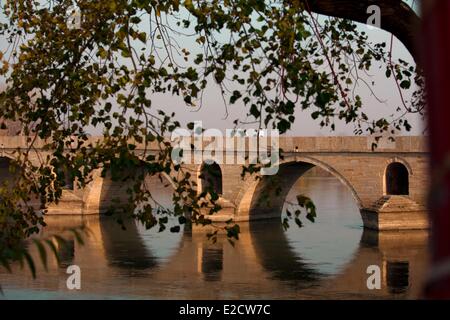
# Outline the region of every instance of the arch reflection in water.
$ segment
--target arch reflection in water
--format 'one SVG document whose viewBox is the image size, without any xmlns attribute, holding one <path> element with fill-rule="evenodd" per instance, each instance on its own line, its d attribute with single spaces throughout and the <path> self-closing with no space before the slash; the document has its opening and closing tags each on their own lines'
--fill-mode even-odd
<svg viewBox="0 0 450 320">
<path fill-rule="evenodd" d="M 409 287 L 409 261 L 387 261 L 386 268 L 387 285 L 391 293 L 403 293 L 407 291 Z"/>
<path fill-rule="evenodd" d="M 424 284 L 425 276 L 425 271 L 428 265 L 428 240 L 429 234 L 427 230 L 387 231 L 379 232 L 371 230 L 364 230 L 359 251 L 360 255 L 364 254 L 366 256 L 372 255 L 372 259 L 371 263 L 382 266 L 383 278 L 383 289 L 393 296 L 418 297 Z M 375 257 L 374 252 L 377 254 Z"/>
<path fill-rule="evenodd" d="M 286 232 L 278 221 L 262 224 L 252 222 L 252 231 L 256 249 L 261 257 L 265 268 L 271 272 L 275 278 L 282 280 L 290 280 L 291 285 L 306 287 L 317 285 L 318 281 L 337 274 L 352 260 L 362 235 L 362 221 L 358 209 L 351 193 L 339 180 L 316 168 L 312 173 L 294 181 L 286 199 L 287 203 L 295 202 L 296 196 L 302 194 L 309 196 L 314 202 L 317 208 L 318 216 L 315 223 L 310 223 L 303 217 L 304 227 L 300 229 L 294 223 Z"/>
<path fill-rule="evenodd" d="M 303 217 L 304 228 L 299 229 L 294 225 L 286 231 L 286 235 L 293 244 L 297 253 L 302 255 L 307 261 L 314 262 L 316 268 L 326 275 L 333 275 L 339 272 L 353 257 L 358 247 L 363 230 L 363 224 L 360 213 L 352 194 L 339 180 L 333 177 L 322 178 L 310 177 L 305 177 L 298 180 L 287 197 L 288 201 L 293 202 L 297 194 L 304 194 L 312 199 L 316 206 L 317 216 L 313 224 Z"/>
<path fill-rule="evenodd" d="M 121 226 L 114 217 L 102 216 L 100 219 L 100 226 L 104 249 L 108 261 L 111 266 L 118 267 L 124 269 L 133 269 L 144 270 L 151 269 L 156 267 L 169 258 L 178 245 L 181 239 L 181 234 L 158 233 L 156 229 L 146 230 L 144 226 L 138 222 L 132 219 L 126 219 L 124 222 L 125 230 L 122 230 Z"/>
<path fill-rule="evenodd" d="M 143 241 L 139 233 L 134 220 L 128 220 L 124 221 L 125 230 L 122 229 L 117 220 L 112 217 L 102 216 L 100 220 L 101 233 L 106 256 L 110 265 L 113 266 L 126 269 L 132 268 L 139 269 L 147 269 L 157 267 L 157 262 L 143 242 Z"/>
<path fill-rule="evenodd" d="M 174 252 L 179 245 L 182 237 L 183 230 L 179 233 L 175 234 L 167 232 L 159 234 L 157 226 L 147 231 L 143 224 L 130 218 L 124 220 L 125 229 L 123 231 L 116 218 L 103 215 L 100 218 L 100 224 L 103 241 L 106 254 L 108 260 L 111 265 L 124 269 L 133 268 L 143 270 L 155 268 L 169 258 Z M 170 209 L 174 205 L 171 201 L 173 190 L 169 184 L 162 180 L 158 176 L 146 177 L 144 182 L 147 188 L 150 188 L 155 203 L 151 203 L 154 207 L 157 203 Z M 169 220 L 168 229 L 176 224 L 176 220 Z"/>
<path fill-rule="evenodd" d="M 272 221 L 268 222 L 260 221 L 250 222 L 250 231 L 256 254 L 265 270 L 269 272 L 272 279 L 284 281 L 290 285 L 296 287 L 308 287 L 314 284 L 323 277 L 323 274 L 305 261 L 301 256 L 297 254 L 289 242 L 281 225 L 278 221 Z"/>
<path fill-rule="evenodd" d="M 59 266 L 62 268 L 66 268 L 71 265 L 73 264 L 75 256 L 75 240 L 73 239 L 66 239 L 65 243 L 58 248 L 59 259 L 60 263 Z"/>
<path fill-rule="evenodd" d="M 201 271 L 203 275 L 205 281 L 220 281 L 223 268 L 223 258 L 224 260 L 223 253 L 224 255 L 223 249 L 221 245 L 215 245 L 215 247 L 211 247 L 201 248 Z"/>
<path fill-rule="evenodd" d="M 127 221 L 127 231 L 122 231 L 115 219 L 105 217 L 88 219 L 92 230 L 96 231 L 96 237 L 87 239 L 85 247 L 75 244 L 75 258 L 73 262 L 81 267 L 83 274 L 83 294 L 95 294 L 99 297 L 137 297 L 193 299 L 238 299 L 281 298 L 290 299 L 313 298 L 367 298 L 416 297 L 425 271 L 427 232 L 400 232 L 380 233 L 361 230 L 358 212 L 349 210 L 355 204 L 346 197 L 346 189 L 339 191 L 342 185 L 330 178 L 313 177 L 307 182 L 299 182 L 292 195 L 299 191 L 313 197 L 318 207 L 318 220 L 315 224 L 305 223 L 305 228 L 299 229 L 293 226 L 284 232 L 279 220 L 255 222 L 249 224 L 241 223 L 240 239 L 233 248 L 224 236 L 219 237 L 216 245 L 207 240 L 206 232 L 186 229 L 176 235 L 168 232 L 158 233 L 156 229 L 148 231 L 133 221 Z M 17 268 L 12 275 L 0 271 L 0 280 L 5 289 L 7 298 L 9 289 L 23 290 L 24 294 L 53 290 L 63 297 L 71 298 L 66 290 L 58 284 L 67 277 L 64 271 L 46 273 L 41 271 L 37 282 L 31 281 L 27 272 Z M 382 268 L 383 276 L 382 290 L 369 291 L 366 286 L 367 275 L 366 268 L 374 263 Z M 60 228 L 71 227 L 69 217 L 59 217 L 56 225 Z M 408 262 L 408 271 L 404 265 L 398 262 Z M 403 276 L 408 273 L 408 285 Z M 38 252 L 34 249 L 34 257 L 38 257 Z"/>
</svg>

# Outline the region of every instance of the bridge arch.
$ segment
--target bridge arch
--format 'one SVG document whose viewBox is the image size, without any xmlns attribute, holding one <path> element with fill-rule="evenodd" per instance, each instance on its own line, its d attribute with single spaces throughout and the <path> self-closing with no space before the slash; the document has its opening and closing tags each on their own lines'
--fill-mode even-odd
<svg viewBox="0 0 450 320">
<path fill-rule="evenodd" d="M 92 173 L 92 180 L 88 186 L 86 186 L 83 196 L 83 214 L 95 214 L 104 213 L 117 206 L 128 204 L 129 196 L 128 189 L 135 187 L 135 181 L 131 177 L 135 174 L 139 175 L 143 172 L 141 167 L 137 166 L 133 172 L 123 172 L 124 179 L 113 179 L 111 173 L 108 171 L 103 177 L 101 168 L 96 170 Z M 161 179 L 167 182 L 168 186 L 175 188 L 175 184 L 167 173 L 163 172 L 161 174 Z M 141 184 L 141 188 L 151 188 L 152 186 L 148 184 L 147 177 L 157 177 L 157 175 L 153 176 L 146 174 Z"/>
<path fill-rule="evenodd" d="M 403 158 L 401 157 L 396 157 L 398 156 L 390 158 L 386 161 L 386 168 L 389 164 L 394 163 L 400 163 L 405 166 L 405 167 L 407 170 L 409 175 L 413 175 L 413 169 L 410 163 Z"/>
<path fill-rule="evenodd" d="M 249 220 L 265 218 L 276 218 L 281 216 L 287 195 L 297 180 L 310 169 L 316 166 L 331 174 L 349 189 L 359 209 L 363 209 L 363 204 L 357 192 L 354 187 L 348 179 L 330 165 L 320 160 L 311 157 L 303 156 L 293 156 L 291 157 L 286 157 L 279 167 L 278 173 L 273 176 L 263 176 L 256 180 L 253 179 L 251 183 L 245 186 L 245 191 L 239 204 L 237 214 L 241 216 L 249 215 Z M 274 187 L 278 188 L 275 193 Z"/>
<path fill-rule="evenodd" d="M 402 162 L 394 161 L 389 163 L 386 167 L 384 174 L 384 195 L 409 195 L 409 180 L 410 172 L 407 167 Z"/>
<path fill-rule="evenodd" d="M 410 195 L 410 184 L 413 173 L 412 166 L 406 160 L 401 157 L 392 157 L 386 162 L 383 174 L 383 195 Z"/>
<path fill-rule="evenodd" d="M 13 158 L 7 155 L 3 154 L 1 155 L 0 156 L 0 168 L 8 168 L 13 159 Z"/>
<path fill-rule="evenodd" d="M 334 177 L 338 179 L 342 184 L 346 186 L 351 193 L 359 209 L 363 209 L 362 201 L 359 196 L 355 188 L 354 187 L 346 177 L 330 165 L 325 163 L 325 162 L 309 157 L 296 157 L 297 161 L 300 161 L 312 164 L 315 166 L 320 168 L 329 173 Z"/>
<path fill-rule="evenodd" d="M 7 185 L 7 186 L 11 187 L 11 184 L 14 184 L 17 179 L 17 174 L 16 174 L 10 170 L 12 164 L 13 158 L 7 155 L 3 154 L 1 155 L 0 156 L 0 187 Z M 16 166 L 14 166 L 16 171 L 21 169 Z"/>
</svg>

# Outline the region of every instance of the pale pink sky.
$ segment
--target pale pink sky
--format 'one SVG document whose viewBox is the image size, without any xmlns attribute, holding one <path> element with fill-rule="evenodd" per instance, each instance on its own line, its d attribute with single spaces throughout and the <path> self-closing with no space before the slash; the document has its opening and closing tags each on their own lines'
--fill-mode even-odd
<svg viewBox="0 0 450 320">
<path fill-rule="evenodd" d="M 154 95 L 153 100 L 153 109 L 164 109 L 167 113 L 176 112 L 177 118 L 182 124 L 195 121 L 202 121 L 204 128 L 216 128 L 223 131 L 234 127 L 233 123 L 234 119 L 247 120 L 248 108 L 244 108 L 242 104 L 228 106 L 227 112 L 217 85 L 211 80 L 210 84 L 203 96 L 203 107 L 199 109 L 186 106 L 181 98 L 168 95 Z M 394 113 L 396 108 L 401 105 L 400 97 L 395 83 L 392 77 L 388 79 L 384 78 L 385 69 L 375 65 L 370 72 L 370 77 L 366 79 L 370 84 L 372 80 L 376 83 L 372 90 L 385 102 L 381 103 L 370 94 L 370 90 L 363 86 L 359 88 L 357 93 L 363 98 L 364 105 L 363 110 L 371 117 L 376 118 Z M 320 128 L 319 121 L 314 121 L 309 114 L 313 111 L 302 112 L 299 107 L 295 113 L 296 121 L 288 135 L 305 136 L 346 135 L 352 135 L 354 128 L 352 124 L 347 125 L 342 122 L 336 121 L 336 131 L 331 132 L 329 128 Z M 390 43 L 390 33 L 377 29 L 370 29 L 364 25 L 360 25 L 370 36 L 370 41 Z M 408 134 L 419 135 L 423 134 L 424 123 L 420 115 L 411 115 L 407 117 L 413 128 L 410 133 L 403 132 L 399 134 Z M 414 62 L 411 56 L 398 39 L 394 39 L 394 58 L 401 58 L 409 62 Z M 0 38 L 0 50 L 4 50 L 6 46 L 5 41 Z M 88 130 L 93 134 L 102 134 L 99 129 Z M 189 47 L 190 43 L 185 45 Z"/>
</svg>

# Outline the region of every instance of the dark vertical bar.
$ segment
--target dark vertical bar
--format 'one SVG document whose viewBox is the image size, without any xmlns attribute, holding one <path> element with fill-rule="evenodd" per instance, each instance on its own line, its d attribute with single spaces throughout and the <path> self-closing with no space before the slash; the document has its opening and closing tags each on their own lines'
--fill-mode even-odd
<svg viewBox="0 0 450 320">
<path fill-rule="evenodd" d="M 427 287 L 426 294 L 427 298 L 450 298 L 450 170 L 449 162 L 450 158 L 450 56 L 450 0 L 432 0 L 423 1 L 423 21 L 422 60 L 426 75 L 427 84 L 429 123 L 431 159 L 432 189 L 430 196 L 430 206 L 432 225 L 432 266 L 430 272 L 430 280 Z"/>
</svg>

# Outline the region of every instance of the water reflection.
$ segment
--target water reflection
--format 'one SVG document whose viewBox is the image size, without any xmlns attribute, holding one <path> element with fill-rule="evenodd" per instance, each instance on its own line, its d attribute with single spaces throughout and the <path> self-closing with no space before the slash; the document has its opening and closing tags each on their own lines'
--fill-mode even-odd
<svg viewBox="0 0 450 320">
<path fill-rule="evenodd" d="M 359 252 L 375 252 L 379 255 L 377 258 L 379 265 L 382 266 L 383 278 L 383 286 L 391 296 L 401 298 L 406 297 L 419 296 L 423 285 L 424 273 L 427 267 L 428 255 L 428 238 L 429 234 L 426 230 L 394 231 L 377 232 L 368 230 L 365 230 L 362 236 Z"/>
<path fill-rule="evenodd" d="M 102 216 L 100 220 L 101 239 L 102 238 L 108 264 L 113 267 L 117 267 L 125 269 L 147 269 L 156 267 L 158 263 L 156 258 L 152 256 L 152 252 L 146 247 L 138 231 L 135 221 L 129 220 L 125 220 L 123 224 L 126 230 L 122 230 L 122 227 L 115 218 Z"/>
<path fill-rule="evenodd" d="M 217 243 L 213 243 L 205 237 L 208 230 L 196 228 L 186 229 L 177 234 L 147 230 L 134 221 L 126 221 L 126 231 L 122 231 L 115 219 L 106 217 L 49 217 L 46 233 L 53 233 L 85 222 L 93 234 L 82 247 L 75 242 L 67 253 L 64 265 L 77 263 L 82 269 L 82 291 L 74 293 L 65 288 L 66 273 L 64 267 L 51 262 L 49 272 L 45 273 L 42 267 L 38 268 L 39 279 L 33 281 L 28 271 L 21 271 L 17 265 L 12 275 L 0 270 L 0 281 L 5 291 L 5 298 L 38 298 L 47 297 L 70 298 L 76 294 L 83 297 L 112 298 L 242 299 L 284 298 L 289 299 L 359 298 L 363 299 L 384 298 L 410 298 L 419 296 L 427 260 L 427 231 L 393 232 L 375 232 L 362 229 L 359 213 L 350 200 L 351 196 L 339 182 L 329 178 L 316 178 L 300 181 L 294 187 L 293 194 L 300 192 L 311 196 L 318 206 L 319 218 L 315 224 L 305 223 L 305 228 L 299 229 L 293 226 L 285 231 L 278 221 L 253 222 L 249 224 L 241 223 L 241 239 L 232 246 L 223 235 L 219 235 Z M 367 267 L 374 264 L 381 267 L 383 280 L 381 290 L 367 290 Z M 38 252 L 32 247 L 33 256 L 38 257 Z"/>
<path fill-rule="evenodd" d="M 66 268 L 71 265 L 72 265 L 75 257 L 75 240 L 73 239 L 68 239 L 66 242 L 58 247 L 58 253 L 60 261 L 59 262 L 59 266 L 62 268 Z"/>
<path fill-rule="evenodd" d="M 221 281 L 221 273 L 223 269 L 223 248 L 219 247 L 220 248 L 202 248 L 200 253 L 201 259 L 201 272 L 203 275 L 205 281 Z"/>
<path fill-rule="evenodd" d="M 274 223 L 273 220 L 268 222 L 252 222 L 250 225 L 250 232 L 255 252 L 258 257 L 263 268 L 270 273 L 270 277 L 273 279 L 284 281 L 289 285 L 296 287 L 309 287 L 314 285 L 323 276 L 319 270 L 315 269 L 313 265 L 309 264 L 299 255 L 295 251 L 291 244 L 289 243 L 281 223 Z"/>
<path fill-rule="evenodd" d="M 358 248 L 363 232 L 363 222 L 357 206 L 351 193 L 340 181 L 334 178 L 301 178 L 296 183 L 287 196 L 287 202 L 294 203 L 298 194 L 304 194 L 311 198 L 315 204 L 318 214 L 315 224 L 305 219 L 304 212 L 300 217 L 305 227 L 299 230 L 295 224 L 284 233 L 291 248 L 297 257 L 300 257 L 324 276 L 339 273 L 353 257 Z"/>
<path fill-rule="evenodd" d="M 389 289 L 389 292 L 396 294 L 400 293 L 404 293 L 408 290 L 409 286 L 409 261 L 387 261 L 386 266 L 386 271 L 387 285 Z"/>
</svg>

